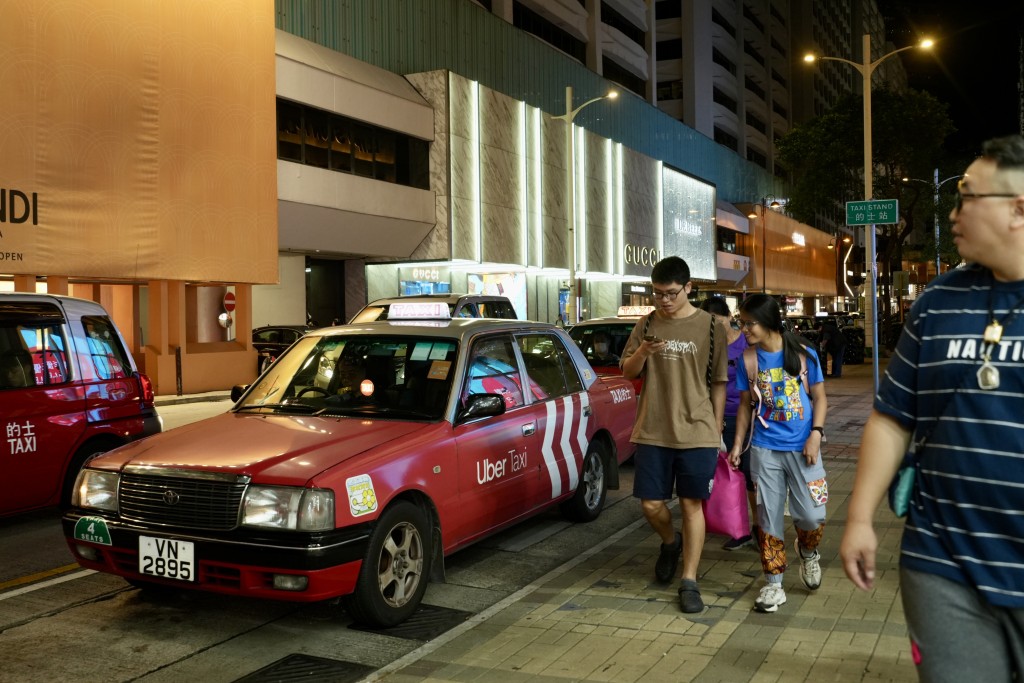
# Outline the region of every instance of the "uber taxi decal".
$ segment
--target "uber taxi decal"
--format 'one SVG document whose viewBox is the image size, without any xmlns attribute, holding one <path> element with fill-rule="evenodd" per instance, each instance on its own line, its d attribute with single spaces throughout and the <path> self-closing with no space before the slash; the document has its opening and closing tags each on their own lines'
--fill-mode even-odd
<svg viewBox="0 0 1024 683">
<path fill-rule="evenodd" d="M 378 504 L 371 477 L 365 474 L 347 478 L 346 485 L 350 512 L 353 518 L 371 513 L 377 510 Z"/>
<path fill-rule="evenodd" d="M 570 440 L 574 421 L 574 404 L 575 396 L 566 396 L 560 401 L 549 401 L 545 404 L 546 416 L 541 452 L 552 486 L 551 498 L 559 497 L 564 490 L 575 490 L 579 480 L 579 472 L 576 464 L 581 461 L 589 443 L 586 435 L 589 418 L 586 409 L 589 405 L 589 396 L 585 393 L 576 394 L 580 400 L 580 415 L 575 439 L 580 450 L 574 451 Z M 560 471 L 553 446 L 556 430 L 560 431 L 558 444 L 566 469 L 565 475 Z"/>
</svg>

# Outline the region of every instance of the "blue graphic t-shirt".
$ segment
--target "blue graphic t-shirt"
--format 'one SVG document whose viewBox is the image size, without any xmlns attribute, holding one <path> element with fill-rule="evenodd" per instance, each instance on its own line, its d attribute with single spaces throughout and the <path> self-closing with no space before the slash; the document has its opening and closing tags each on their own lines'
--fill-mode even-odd
<svg viewBox="0 0 1024 683">
<path fill-rule="evenodd" d="M 804 389 L 799 377 L 790 376 L 783 368 L 783 351 L 770 352 L 757 348 L 758 369 L 755 380 L 762 396 L 762 402 L 759 414 L 767 424 L 767 428 L 756 418 L 751 444 L 757 446 L 778 451 L 801 451 L 810 433 L 813 422 L 812 399 Z M 808 386 L 823 382 L 823 377 L 814 350 L 807 349 Z M 736 378 L 736 386 L 739 391 L 750 391 L 747 371 L 741 355 Z"/>
</svg>

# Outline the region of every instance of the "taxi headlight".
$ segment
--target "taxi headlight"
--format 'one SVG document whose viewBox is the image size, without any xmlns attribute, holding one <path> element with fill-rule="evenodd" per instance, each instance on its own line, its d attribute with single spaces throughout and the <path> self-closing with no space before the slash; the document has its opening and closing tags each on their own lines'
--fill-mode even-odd
<svg viewBox="0 0 1024 683">
<path fill-rule="evenodd" d="M 243 503 L 242 525 L 281 529 L 307 531 L 327 530 L 334 528 L 334 493 L 328 490 L 270 486 L 252 486 L 247 490 Z"/>
<path fill-rule="evenodd" d="M 118 508 L 117 494 L 119 479 L 119 474 L 115 472 L 85 469 L 78 474 L 72 496 L 72 506 L 117 512 Z"/>
</svg>

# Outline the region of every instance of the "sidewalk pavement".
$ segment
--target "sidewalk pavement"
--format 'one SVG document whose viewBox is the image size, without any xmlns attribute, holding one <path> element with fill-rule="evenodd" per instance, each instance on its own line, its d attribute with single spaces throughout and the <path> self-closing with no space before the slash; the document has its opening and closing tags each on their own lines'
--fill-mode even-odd
<svg viewBox="0 0 1024 683">
<path fill-rule="evenodd" d="M 828 379 L 827 445 L 823 448 L 830 489 L 829 518 L 821 547 L 823 578 L 820 589 L 812 592 L 804 588 L 792 556 L 793 530 L 786 530 L 791 566 L 784 580 L 788 602 L 771 615 L 751 609 L 763 581 L 757 553 L 752 547 L 730 552 L 721 549 L 725 537 L 708 536 L 700 567 L 700 584 L 706 610 L 694 616 L 680 613 L 676 581 L 666 587 L 654 582 L 653 569 L 660 542 L 637 510 L 637 521 L 591 550 L 363 680 L 396 683 L 431 681 L 544 682 L 589 681 L 667 683 L 838 681 L 898 682 L 916 680 L 898 592 L 898 549 L 903 524 L 882 504 L 875 519 L 880 542 L 875 590 L 861 593 L 844 576 L 838 554 L 861 433 L 871 407 L 873 379 L 870 359 L 864 365 L 844 367 L 843 378 Z M 880 359 L 880 377 L 887 361 Z"/>
</svg>

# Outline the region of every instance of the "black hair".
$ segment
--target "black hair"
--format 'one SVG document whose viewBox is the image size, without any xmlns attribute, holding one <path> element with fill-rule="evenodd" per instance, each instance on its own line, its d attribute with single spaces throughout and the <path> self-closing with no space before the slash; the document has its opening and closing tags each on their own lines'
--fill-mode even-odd
<svg viewBox="0 0 1024 683">
<path fill-rule="evenodd" d="M 982 151 L 982 157 L 992 160 L 1001 171 L 1011 169 L 1024 170 L 1024 136 L 1018 135 L 1008 136 L 990 139 L 983 144 Z"/>
<path fill-rule="evenodd" d="M 651 282 L 657 284 L 663 284 L 676 283 L 684 286 L 690 282 L 690 270 L 688 265 L 682 258 L 675 256 L 669 256 L 658 261 L 654 266 L 651 273 Z"/>
<path fill-rule="evenodd" d="M 727 303 L 723 297 L 717 296 L 713 296 L 706 299 L 701 303 L 700 308 L 705 311 L 717 315 L 731 317 L 731 312 Z"/>
<path fill-rule="evenodd" d="M 766 294 L 757 293 L 749 296 L 740 303 L 739 310 L 755 321 L 761 326 L 782 336 L 783 344 L 783 368 L 792 377 L 799 377 L 801 369 L 800 354 L 817 364 L 817 358 L 809 354 L 806 347 L 810 344 L 807 340 L 787 330 L 783 324 L 781 309 L 776 299 Z"/>
</svg>

